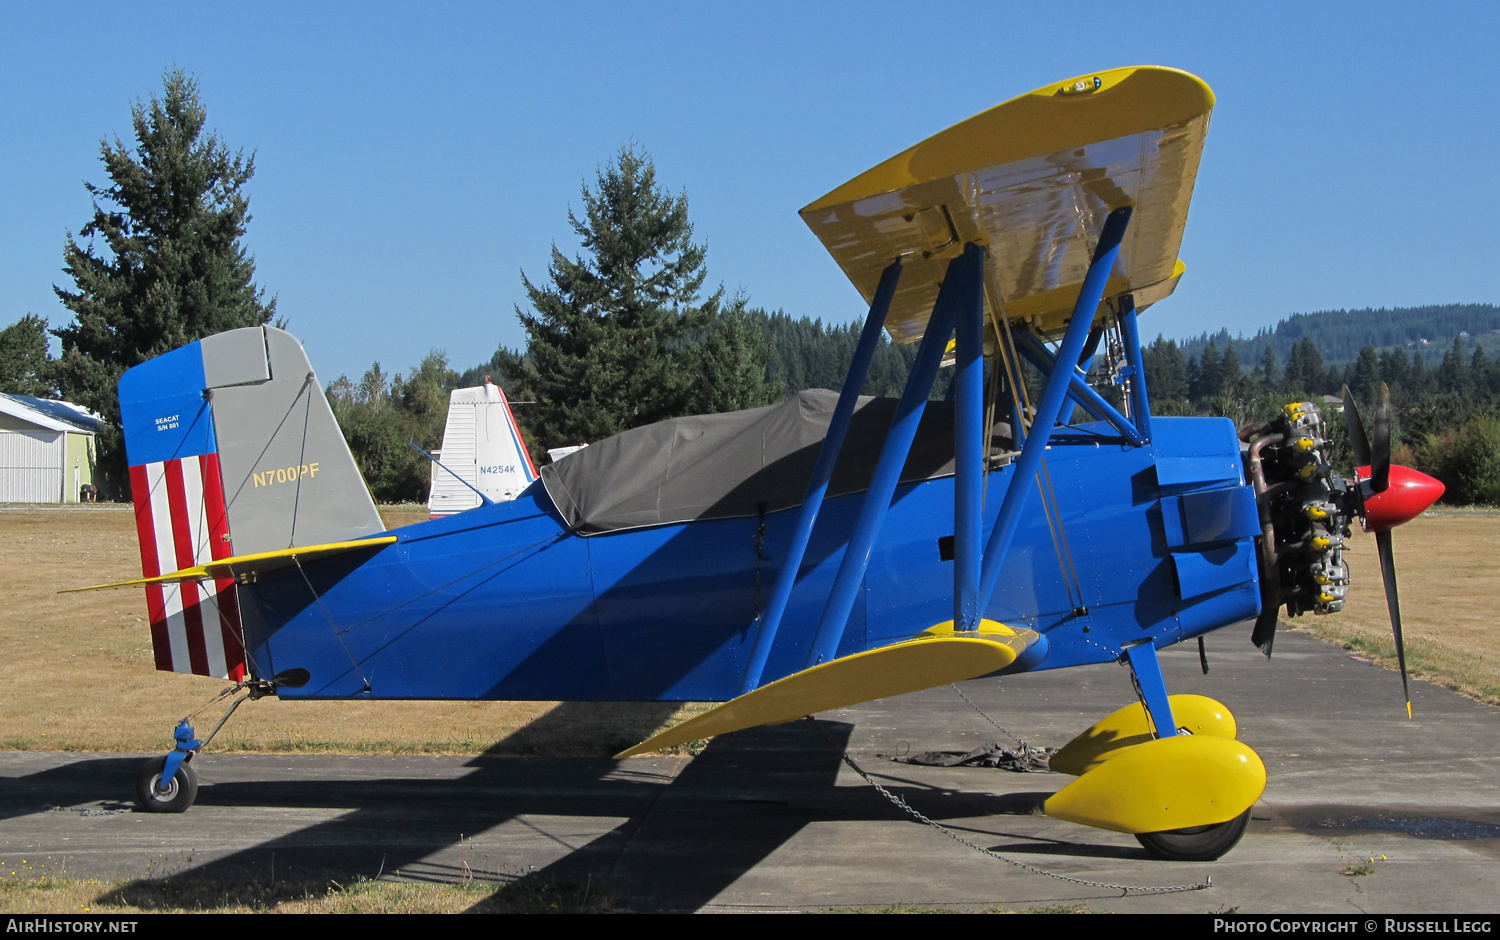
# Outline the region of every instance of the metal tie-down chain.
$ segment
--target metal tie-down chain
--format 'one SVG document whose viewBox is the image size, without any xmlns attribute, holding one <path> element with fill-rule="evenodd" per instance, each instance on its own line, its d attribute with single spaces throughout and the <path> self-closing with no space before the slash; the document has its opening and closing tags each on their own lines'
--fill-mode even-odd
<svg viewBox="0 0 1500 940">
<path fill-rule="evenodd" d="M 822 727 L 813 715 L 808 715 L 806 721 L 840 757 L 843 762 L 896 807 L 917 821 L 933 828 L 975 851 L 1025 871 L 1084 886 L 1119 891 L 1122 897 L 1131 894 L 1154 894 L 1177 893 L 1212 888 L 1211 876 L 1200 883 L 1166 886 L 1144 886 L 1113 884 L 1082 879 L 1051 871 L 1014 860 L 976 843 L 959 833 L 926 816 L 906 802 L 904 798 L 878 783 L 852 759 L 845 748 L 841 747 Z M 1025 747 L 1024 742 L 998 725 L 960 691 L 959 695 L 991 723 Z"/>
<path fill-rule="evenodd" d="M 988 723 L 1015 742 L 1023 757 L 1030 748 L 1022 738 L 1000 725 L 961 690 L 956 683 L 950 683 L 949 687 Z"/>
</svg>

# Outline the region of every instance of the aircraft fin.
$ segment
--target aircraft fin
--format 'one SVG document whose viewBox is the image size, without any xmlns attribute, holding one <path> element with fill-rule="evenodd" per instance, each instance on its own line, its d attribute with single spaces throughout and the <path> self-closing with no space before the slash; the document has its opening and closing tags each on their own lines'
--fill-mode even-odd
<svg viewBox="0 0 1500 940">
<path fill-rule="evenodd" d="M 164 580 L 164 574 L 207 567 L 234 557 L 353 540 L 385 530 L 301 345 L 291 335 L 269 326 L 229 331 L 186 345 L 126 371 L 118 388 L 157 669 L 240 680 L 246 675 L 243 633 L 235 578 L 226 573 L 201 580 Z"/>
<path fill-rule="evenodd" d="M 441 451 L 441 466 L 433 469 L 429 498 L 429 511 L 434 518 L 476 508 L 484 497 L 497 502 L 513 499 L 537 478 L 537 471 L 524 442 L 504 390 L 486 378 L 484 386 L 451 390 Z"/>
<path fill-rule="evenodd" d="M 980 635 L 929 634 L 889 646 L 845 656 L 784 677 L 676 725 L 617 755 L 617 759 L 633 756 L 732 731 L 795 720 L 806 715 L 995 673 L 1009 666 L 1040 637 L 1032 630 Z"/>
</svg>

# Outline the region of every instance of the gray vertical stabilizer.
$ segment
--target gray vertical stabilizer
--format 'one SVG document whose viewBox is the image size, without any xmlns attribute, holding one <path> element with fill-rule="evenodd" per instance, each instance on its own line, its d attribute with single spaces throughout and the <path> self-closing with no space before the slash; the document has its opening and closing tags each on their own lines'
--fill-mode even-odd
<svg viewBox="0 0 1500 940">
<path fill-rule="evenodd" d="M 245 554 L 347 540 L 384 531 L 384 526 L 301 345 L 292 335 L 270 326 L 229 331 L 201 341 L 234 553 Z"/>
</svg>

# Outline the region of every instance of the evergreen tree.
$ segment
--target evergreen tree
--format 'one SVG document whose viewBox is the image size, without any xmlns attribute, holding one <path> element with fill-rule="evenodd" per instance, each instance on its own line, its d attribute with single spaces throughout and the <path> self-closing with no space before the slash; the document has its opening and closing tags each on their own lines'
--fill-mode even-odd
<svg viewBox="0 0 1500 940">
<path fill-rule="evenodd" d="M 1381 353 L 1378 363 L 1380 377 L 1389 387 L 1394 398 L 1410 401 L 1414 393 L 1411 387 L 1411 368 L 1402 349 L 1396 348 Z"/>
<path fill-rule="evenodd" d="M 1326 376 L 1315 391 L 1319 394 L 1334 394 L 1340 391 L 1346 380 L 1345 372 L 1336 365 L 1330 365 Z"/>
<path fill-rule="evenodd" d="M 1462 337 L 1455 337 L 1452 348 L 1444 357 L 1436 372 L 1436 383 L 1439 391 L 1466 397 L 1472 393 L 1473 387 L 1468 364 L 1464 351 Z"/>
<path fill-rule="evenodd" d="M 690 412 L 699 386 L 719 381 L 719 376 L 694 374 L 702 359 L 696 345 L 719 314 L 721 289 L 700 303 L 699 294 L 706 279 L 705 248 L 693 243 L 686 194 L 674 196 L 659 187 L 649 155 L 628 145 L 597 176 L 595 187 L 583 186 L 583 216 L 568 215 L 586 253 L 570 260 L 553 245 L 549 286 L 537 286 L 521 275 L 534 312 L 516 311 L 528 335 L 527 354 L 510 376 L 537 392 L 530 425 L 540 444 L 547 447 L 599 440 L 621 431 Z"/>
<path fill-rule="evenodd" d="M 1288 390 L 1296 394 L 1320 394 L 1326 380 L 1322 358 L 1316 346 L 1310 338 L 1304 337 L 1292 347 L 1285 374 Z"/>
<path fill-rule="evenodd" d="M 797 391 L 807 387 L 806 374 L 810 347 L 822 333 L 821 321 L 815 322 L 805 317 L 796 320 L 780 309 L 767 316 L 766 325 L 771 350 L 767 368 L 768 374 L 778 380 L 790 391 Z"/>
<path fill-rule="evenodd" d="M 1175 341 L 1165 339 L 1159 335 L 1155 341 L 1143 351 L 1143 362 L 1148 393 L 1154 401 L 1185 400 L 1188 396 L 1188 381 L 1187 364 L 1180 349 Z"/>
<path fill-rule="evenodd" d="M 1301 340 L 1293 344 L 1289 354 L 1283 377 L 1288 390 L 1293 393 L 1299 393 L 1304 390 L 1303 379 L 1304 373 L 1305 351 Z"/>
<path fill-rule="evenodd" d="M 1228 342 L 1220 367 L 1219 393 L 1236 394 L 1243 378 L 1243 374 L 1235 347 L 1234 342 Z"/>
<path fill-rule="evenodd" d="M 1273 347 L 1268 343 L 1264 348 L 1261 362 L 1254 374 L 1254 378 L 1263 391 L 1268 394 L 1274 394 L 1279 391 L 1282 384 L 1282 379 Z"/>
<path fill-rule="evenodd" d="M 0 331 L 0 392 L 37 397 L 48 397 L 53 391 L 54 364 L 48 350 L 47 320 L 28 313 L 23 319 Z"/>
<path fill-rule="evenodd" d="M 133 106 L 134 150 L 118 140 L 101 142 L 101 158 L 111 185 L 85 185 L 93 200 L 93 217 L 81 228 L 82 244 L 70 233 L 64 242 L 64 268 L 77 289 L 53 288 L 62 302 L 74 315 L 74 322 L 55 331 L 65 350 L 57 374 L 63 396 L 93 409 L 107 418 L 98 440 L 100 468 L 117 490 L 124 486 L 124 455 L 115 387 L 123 370 L 205 336 L 230 329 L 265 324 L 274 315 L 275 299 L 266 304 L 253 282 L 254 261 L 239 244 L 250 217 L 242 187 L 254 175 L 253 157 L 229 150 L 214 133 L 204 134 L 206 115 L 196 82 L 179 70 L 165 74 L 163 96 Z"/>
<path fill-rule="evenodd" d="M 767 382 L 782 396 L 813 388 L 841 390 L 862 330 L 862 323 L 825 324 L 819 319 L 804 317 L 795 318 L 779 310 L 762 318 L 771 349 L 765 370 Z M 919 344 L 896 345 L 882 332 L 861 390 L 862 395 L 893 397 L 901 395 Z M 941 400 L 946 390 L 945 379 L 941 374 L 930 397 Z"/>
<path fill-rule="evenodd" d="M 1407 382 L 1410 388 L 1410 393 L 1413 398 L 1418 400 L 1423 399 L 1430 395 L 1433 389 L 1432 374 L 1427 370 L 1422 354 L 1420 350 L 1414 353 L 1412 365 Z"/>
<path fill-rule="evenodd" d="M 781 383 L 767 381 L 767 365 L 772 350 L 764 310 L 747 310 L 744 298 L 737 298 L 715 317 L 697 350 L 698 360 L 694 372 L 708 380 L 697 383 L 689 403 L 690 413 L 718 413 L 758 407 L 774 403 L 783 395 Z"/>
<path fill-rule="evenodd" d="M 1196 401 L 1203 401 L 1217 396 L 1223 388 L 1224 376 L 1221 359 L 1216 341 L 1210 339 L 1204 349 L 1198 365 L 1197 382 L 1190 385 L 1190 397 Z"/>
<path fill-rule="evenodd" d="M 1477 395 L 1482 396 L 1490 396 L 1496 389 L 1493 368 L 1485 354 L 1482 345 L 1477 345 L 1470 362 L 1470 376 Z"/>
<path fill-rule="evenodd" d="M 1373 347 L 1367 344 L 1361 350 L 1358 358 L 1349 369 L 1345 379 L 1357 402 L 1361 403 L 1367 408 L 1373 408 L 1380 397 L 1381 375 L 1378 358 Z"/>
</svg>

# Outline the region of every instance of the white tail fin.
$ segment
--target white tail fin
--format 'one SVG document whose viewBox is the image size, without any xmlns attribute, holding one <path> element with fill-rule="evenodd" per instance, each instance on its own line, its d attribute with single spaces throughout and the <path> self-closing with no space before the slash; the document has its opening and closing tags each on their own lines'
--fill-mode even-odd
<svg viewBox="0 0 1500 940">
<path fill-rule="evenodd" d="M 522 438 L 504 391 L 487 379 L 484 386 L 452 390 L 440 458 L 442 466 L 433 466 L 429 503 L 430 515 L 437 517 L 464 511 L 480 505 L 479 493 L 496 502 L 513 499 L 536 479 L 537 472 Z"/>
</svg>

